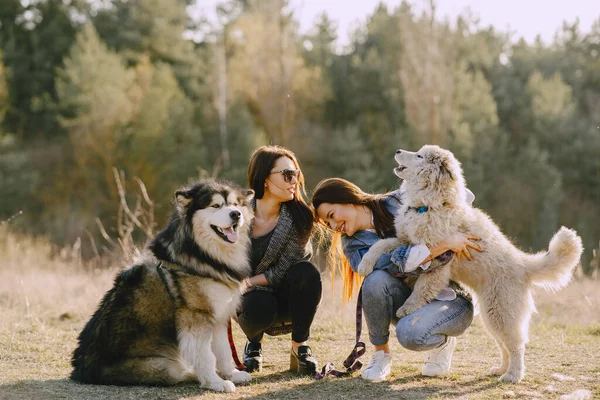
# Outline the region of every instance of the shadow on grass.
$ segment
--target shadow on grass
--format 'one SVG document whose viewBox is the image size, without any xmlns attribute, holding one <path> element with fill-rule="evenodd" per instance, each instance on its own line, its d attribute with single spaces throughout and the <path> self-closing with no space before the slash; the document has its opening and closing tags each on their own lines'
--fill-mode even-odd
<svg viewBox="0 0 600 400">
<path fill-rule="evenodd" d="M 365 381 L 356 374 L 352 377 L 338 378 L 329 377 L 319 381 L 312 380 L 301 383 L 292 388 L 286 388 L 256 395 L 244 396 L 244 399 L 343 399 L 351 398 L 356 399 L 429 399 L 440 396 L 445 397 L 470 396 L 496 387 L 500 384 L 487 377 L 482 377 L 470 380 L 431 379 L 418 374 L 382 382 L 374 383 Z M 253 385 L 298 379 L 295 375 L 288 372 L 283 372 L 259 377 L 253 381 Z"/>
<path fill-rule="evenodd" d="M 26 380 L 0 386 L 0 399 L 50 399 L 88 399 L 92 400 L 111 399 L 156 399 L 173 400 L 191 397 L 198 398 L 207 397 L 257 399 L 357 399 L 429 399 L 433 397 L 446 397 L 469 396 L 496 387 L 498 384 L 485 377 L 466 381 L 457 381 L 446 379 L 432 379 L 417 375 L 405 376 L 385 382 L 373 383 L 362 380 L 356 375 L 344 378 L 329 377 L 319 381 L 303 378 L 286 371 L 266 375 L 256 376 L 249 385 L 238 386 L 238 392 L 222 395 L 200 388 L 196 383 L 189 383 L 168 387 L 86 385 L 77 383 L 67 379 L 43 380 Z M 264 392 L 263 385 L 272 386 L 280 382 L 285 388 Z M 259 393 L 252 393 L 255 387 Z"/>
<path fill-rule="evenodd" d="M 186 383 L 174 386 L 166 387 L 127 386 L 93 385 L 81 384 L 65 378 L 66 379 L 42 380 L 26 380 L 13 383 L 0 385 L 0 400 L 40 399 L 88 399 L 92 400 L 111 399 L 159 399 L 172 400 L 190 397 L 199 396 L 210 391 L 200 388 L 196 383 Z"/>
</svg>

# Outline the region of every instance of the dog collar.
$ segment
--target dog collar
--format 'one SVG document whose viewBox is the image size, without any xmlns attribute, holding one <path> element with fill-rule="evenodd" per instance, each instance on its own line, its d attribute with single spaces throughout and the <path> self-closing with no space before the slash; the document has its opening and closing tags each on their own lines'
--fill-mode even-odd
<svg viewBox="0 0 600 400">
<path fill-rule="evenodd" d="M 428 211 L 429 207 L 424 205 L 423 206 L 417 207 L 413 207 L 409 206 L 408 209 L 411 210 L 411 209 L 416 211 L 418 213 L 424 213 Z"/>
</svg>

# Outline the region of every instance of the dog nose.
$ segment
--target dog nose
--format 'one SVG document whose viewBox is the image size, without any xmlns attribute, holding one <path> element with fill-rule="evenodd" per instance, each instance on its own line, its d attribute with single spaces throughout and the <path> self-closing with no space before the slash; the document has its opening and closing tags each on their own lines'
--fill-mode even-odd
<svg viewBox="0 0 600 400">
<path fill-rule="evenodd" d="M 231 211 L 229 215 L 230 215 L 231 219 L 236 221 L 239 220 L 241 213 L 239 211 L 235 210 L 236 211 Z"/>
<path fill-rule="evenodd" d="M 397 151 L 396 149 L 396 154 L 400 154 L 401 152 L 401 151 L 399 148 Z"/>
</svg>

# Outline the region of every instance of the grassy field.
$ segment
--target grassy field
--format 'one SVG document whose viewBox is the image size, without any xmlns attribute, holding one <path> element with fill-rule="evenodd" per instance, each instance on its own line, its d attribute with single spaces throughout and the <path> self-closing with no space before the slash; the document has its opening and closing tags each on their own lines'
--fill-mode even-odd
<svg viewBox="0 0 600 400">
<path fill-rule="evenodd" d="M 432 399 L 445 398 L 478 399 L 530 398 L 545 399 L 585 399 L 600 398 L 600 281 L 575 279 L 567 289 L 555 294 L 536 292 L 537 313 L 533 319 L 526 355 L 527 375 L 519 385 L 500 384 L 486 372 L 500 360 L 493 342 L 484 331 L 479 320 L 459 339 L 451 374 L 443 378 L 428 378 L 420 375 L 420 369 L 426 355 L 405 350 L 397 343 L 392 344 L 394 365 L 390 379 L 381 383 L 370 383 L 358 378 L 358 373 L 348 378 L 330 378 L 320 381 L 295 376 L 287 372 L 289 360 L 289 337 L 267 337 L 264 342 L 265 364 L 262 374 L 254 374 L 251 384 L 237 387 L 236 393 L 220 394 L 205 391 L 193 383 L 169 388 L 92 386 L 76 384 L 69 380 L 71 354 L 75 346 L 77 336 L 105 291 L 110 287 L 117 269 L 97 271 L 81 265 L 76 255 L 67 250 L 55 251 L 47 242 L 11 234 L 0 228 L 0 399 L 215 399 L 219 398 L 272 399 L 368 399 Z M 340 369 L 341 363 L 353 346 L 354 326 L 354 302 L 344 308 L 339 301 L 340 291 L 332 292 L 326 280 L 324 297 L 315 321 L 310 344 L 321 363 L 333 360 Z M 239 327 L 234 327 L 238 352 L 244 344 Z M 370 346 L 362 361 L 367 362 L 372 352 Z"/>
</svg>

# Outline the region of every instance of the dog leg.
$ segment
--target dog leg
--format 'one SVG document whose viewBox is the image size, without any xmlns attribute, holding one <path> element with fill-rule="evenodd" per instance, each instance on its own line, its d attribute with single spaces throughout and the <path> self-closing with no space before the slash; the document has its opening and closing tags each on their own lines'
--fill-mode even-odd
<svg viewBox="0 0 600 400">
<path fill-rule="evenodd" d="M 506 286 L 511 288 L 510 292 L 498 287 L 494 287 L 481 298 L 482 302 L 480 307 L 482 319 L 489 332 L 497 342 L 502 354 L 502 362 L 500 366 L 492 368 L 489 372 L 495 375 L 501 375 L 499 381 L 518 383 L 525 375 L 524 357 L 525 345 L 527 341 L 527 333 L 531 310 L 528 304 L 531 300 L 530 295 L 526 287 L 521 287 L 516 283 Z"/>
<path fill-rule="evenodd" d="M 517 383 L 522 380 L 525 374 L 524 356 L 525 348 L 525 344 L 527 341 L 527 330 L 530 314 L 527 313 L 519 318 L 516 313 L 504 319 L 503 329 L 499 336 L 503 346 L 507 354 L 508 360 L 508 367 L 505 372 L 500 376 L 499 380 L 504 382 Z M 506 355 L 503 355 L 503 367 L 505 363 L 504 358 Z"/>
<path fill-rule="evenodd" d="M 368 276 L 372 272 L 374 267 L 381 256 L 382 255 L 391 251 L 399 247 L 400 241 L 396 238 L 390 238 L 386 239 L 383 239 L 376 242 L 363 257 L 356 271 L 362 276 Z"/>
<path fill-rule="evenodd" d="M 500 326 L 503 322 L 498 320 L 497 313 L 490 309 L 490 308 L 485 302 L 485 296 L 481 296 L 482 300 L 480 304 L 481 315 L 485 328 L 495 341 L 500 352 L 501 358 L 501 364 L 498 366 L 493 366 L 490 370 L 491 375 L 499 376 L 504 374 L 507 370 L 509 365 L 509 354 L 506 348 L 504 339 L 502 333 L 502 327 Z"/>
<path fill-rule="evenodd" d="M 507 371 L 509 363 L 509 354 L 505 347 L 504 347 L 503 343 L 495 339 L 497 346 L 500 351 L 501 355 L 501 366 L 495 366 L 490 369 L 490 374 L 498 376 L 503 375 Z"/>
<path fill-rule="evenodd" d="M 213 330 L 212 325 L 208 318 L 201 314 L 183 310 L 179 312 L 177 316 L 178 338 L 179 350 L 183 359 L 189 364 L 193 366 L 201 387 L 221 392 L 235 392 L 235 386 L 232 381 L 224 380 L 216 374 L 216 358 L 211 348 L 213 337 Z"/>
<path fill-rule="evenodd" d="M 244 371 L 240 371 L 235 368 L 232 361 L 231 349 L 230 349 L 227 337 L 227 328 L 223 325 L 219 325 L 214 328 L 213 335 L 212 349 L 216 357 L 216 368 L 224 379 L 231 380 L 234 384 L 245 383 L 249 382 L 251 379 L 251 375 Z"/>
<path fill-rule="evenodd" d="M 525 343 L 516 343 L 512 346 L 508 347 L 508 353 L 509 359 L 508 368 L 506 372 L 500 376 L 499 380 L 504 382 L 517 383 L 523 379 L 525 372 L 524 359 Z"/>
<path fill-rule="evenodd" d="M 418 278 L 412 293 L 402 306 L 396 311 L 396 317 L 401 318 L 414 312 L 421 308 L 433 300 L 441 290 L 448 286 L 450 277 L 450 270 L 449 266 L 443 266 L 429 273 L 421 274 Z"/>
</svg>

